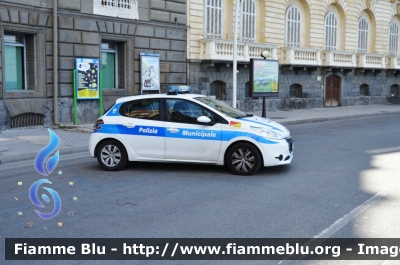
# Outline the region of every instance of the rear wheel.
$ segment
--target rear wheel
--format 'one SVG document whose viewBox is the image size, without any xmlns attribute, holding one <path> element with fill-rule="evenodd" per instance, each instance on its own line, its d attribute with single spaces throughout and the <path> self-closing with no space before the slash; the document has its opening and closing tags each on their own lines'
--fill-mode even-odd
<svg viewBox="0 0 400 265">
<path fill-rule="evenodd" d="M 233 174 L 240 175 L 252 175 L 258 172 L 261 166 L 262 158 L 260 154 L 258 149 L 254 146 L 250 144 L 246 143 L 239 143 L 229 148 L 226 158 L 226 163 L 228 168 Z"/>
<path fill-rule="evenodd" d="M 128 162 L 128 158 L 124 146 L 119 142 L 115 140 L 108 140 L 102 143 L 101 143 L 97 150 L 97 158 L 98 162 L 102 168 L 108 171 L 115 171 L 120 170 L 124 168 Z"/>
</svg>

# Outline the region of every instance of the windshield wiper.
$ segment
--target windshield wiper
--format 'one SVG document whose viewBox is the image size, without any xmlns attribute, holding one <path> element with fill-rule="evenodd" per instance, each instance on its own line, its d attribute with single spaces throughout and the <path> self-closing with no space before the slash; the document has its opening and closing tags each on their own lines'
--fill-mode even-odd
<svg viewBox="0 0 400 265">
<path fill-rule="evenodd" d="M 247 114 L 246 112 L 246 117 L 253 117 L 255 115 L 251 114 Z"/>
</svg>

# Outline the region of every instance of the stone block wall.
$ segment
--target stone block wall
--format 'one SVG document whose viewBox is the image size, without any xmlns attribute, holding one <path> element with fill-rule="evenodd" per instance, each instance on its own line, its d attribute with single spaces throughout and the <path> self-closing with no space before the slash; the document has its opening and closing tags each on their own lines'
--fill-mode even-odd
<svg viewBox="0 0 400 265">
<path fill-rule="evenodd" d="M 286 109 L 296 109 L 319 108 L 325 106 L 324 99 L 324 78 L 333 73 L 328 73 L 318 70 L 311 73 L 307 71 L 283 70 L 281 66 L 279 78 L 279 96 L 276 98 L 266 98 L 266 104 L 267 110 Z M 342 79 L 340 96 L 342 106 L 377 104 L 386 104 L 391 85 L 400 83 L 399 79 L 395 75 L 383 73 L 375 75 L 368 72 L 365 74 L 348 73 L 347 75 L 336 73 Z M 226 103 L 232 104 L 232 94 L 233 90 L 232 81 L 233 72 L 231 67 L 219 66 L 209 67 L 202 67 L 201 61 L 195 60 L 190 60 L 189 67 L 189 85 L 191 85 L 194 93 L 210 95 L 210 84 L 215 81 L 220 81 L 225 83 L 226 93 Z M 249 69 L 243 65 L 238 65 L 239 72 L 237 76 L 237 107 L 244 111 L 260 111 L 262 108 L 262 98 L 245 98 L 245 84 L 250 80 Z M 303 98 L 290 98 L 290 85 L 297 84 L 302 86 Z M 370 89 L 370 96 L 360 96 L 360 86 L 363 84 L 368 84 Z"/>
<path fill-rule="evenodd" d="M 185 1 L 140 1 L 139 3 L 142 13 L 157 9 L 172 17 L 174 22 L 154 20 L 150 22 L 145 19 L 133 20 L 87 14 L 70 10 L 75 4 L 61 6 L 58 13 L 58 76 L 59 80 L 58 101 L 58 112 L 59 122 L 70 124 L 73 120 L 73 76 L 72 72 L 75 68 L 75 58 L 101 58 L 101 41 L 112 41 L 123 45 L 125 58 L 124 67 L 124 85 L 121 89 L 103 90 L 105 110 L 119 97 L 140 93 L 140 52 L 156 53 L 160 55 L 161 87 L 164 92 L 169 84 L 187 85 L 186 46 L 186 27 L 182 25 L 186 10 Z M 23 107 L 13 104 L 13 110 L 9 112 L 6 102 L 10 100 L 29 98 L 36 103 L 45 98 L 48 103 L 46 108 L 42 109 L 39 114 L 45 115 L 45 125 L 52 125 L 53 99 L 53 77 L 54 73 L 53 58 L 53 17 L 48 5 L 31 8 L 39 3 L 28 0 L 21 0 L 28 5 L 0 3 L 0 27 L 2 31 L 18 32 L 22 34 L 33 34 L 35 38 L 35 70 L 36 81 L 34 90 L 19 92 L 6 91 L 3 83 L 4 69 L 0 63 L 0 127 L 6 127 L 9 122 L 9 113 L 21 114 Z M 79 101 L 78 108 L 79 123 L 92 123 L 99 117 L 98 100 Z M 0 56 L 4 57 L 0 44 Z M 178 23 L 175 23 L 175 14 L 178 18 Z M 160 5 L 165 5 L 164 11 Z"/>
<path fill-rule="evenodd" d="M 186 25 L 187 21 L 186 14 L 186 0 L 139 0 L 138 6 L 139 16 L 141 20 L 153 21 Z"/>
</svg>

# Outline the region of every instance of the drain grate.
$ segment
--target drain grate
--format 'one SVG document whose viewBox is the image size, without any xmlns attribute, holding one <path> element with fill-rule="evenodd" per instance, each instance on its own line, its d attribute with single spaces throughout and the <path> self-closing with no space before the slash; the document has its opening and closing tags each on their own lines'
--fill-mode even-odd
<svg viewBox="0 0 400 265">
<path fill-rule="evenodd" d="M 11 118 L 11 122 L 10 127 L 13 128 L 42 125 L 44 124 L 44 115 L 40 114 L 32 113 L 24 113 L 19 115 L 18 115 Z"/>
</svg>

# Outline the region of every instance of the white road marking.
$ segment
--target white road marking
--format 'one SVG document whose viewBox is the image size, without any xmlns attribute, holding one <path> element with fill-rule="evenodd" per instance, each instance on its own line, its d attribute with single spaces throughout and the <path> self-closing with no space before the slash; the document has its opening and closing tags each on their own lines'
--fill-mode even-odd
<svg viewBox="0 0 400 265">
<path fill-rule="evenodd" d="M 354 209 L 350 212 L 342 217 L 336 221 L 329 227 L 324 230 L 319 234 L 313 237 L 316 238 L 328 238 L 330 237 L 348 223 L 361 213 L 371 206 L 373 202 L 380 200 L 380 196 L 379 196 L 386 188 L 380 192 L 369 199 L 359 206 Z"/>
<path fill-rule="evenodd" d="M 388 185 L 372 197 L 359 206 L 357 207 L 347 214 L 340 218 L 336 221 L 329 227 L 324 230 L 319 234 L 305 244 L 303 245 L 309 245 L 314 239 L 323 238 L 329 238 L 344 226 L 347 224 L 360 214 L 371 206 L 375 202 L 380 200 L 381 198 L 381 194 L 383 193 L 389 188 L 400 182 L 400 178 L 399 180 L 395 181 Z M 287 260 L 288 256 L 286 258 L 278 262 L 278 264 L 282 264 L 283 262 Z"/>
</svg>

